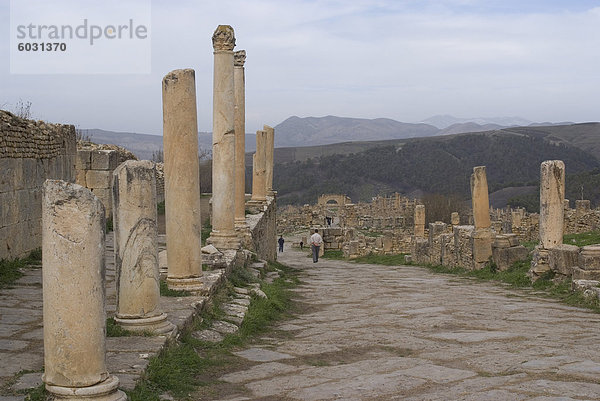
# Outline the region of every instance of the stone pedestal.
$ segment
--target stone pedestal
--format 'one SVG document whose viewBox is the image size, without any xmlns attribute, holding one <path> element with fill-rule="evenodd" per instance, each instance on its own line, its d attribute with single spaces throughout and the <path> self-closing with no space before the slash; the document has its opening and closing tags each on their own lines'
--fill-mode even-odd
<svg viewBox="0 0 600 401">
<path fill-rule="evenodd" d="M 234 124 L 235 108 L 234 85 L 234 58 L 233 49 L 235 45 L 235 40 L 233 28 L 227 25 L 219 25 L 215 31 L 212 38 L 214 53 L 213 107 L 212 202 L 213 207 L 212 218 L 212 230 L 207 242 L 220 249 L 239 249 L 241 243 L 235 231 L 235 132 Z"/>
<path fill-rule="evenodd" d="M 234 220 L 236 229 L 244 230 L 248 227 L 245 216 L 245 82 L 244 65 L 246 57 L 246 50 L 241 50 L 234 53 L 234 86 L 235 108 L 234 124 L 235 132 L 235 216 Z"/>
<path fill-rule="evenodd" d="M 274 128 L 267 125 L 264 125 L 263 129 L 266 133 L 265 168 L 266 194 L 269 196 L 274 196 L 273 183 L 274 159 Z"/>
<path fill-rule="evenodd" d="M 99 199 L 88 190 L 78 185 L 56 180 L 47 180 L 44 185 L 42 211 L 43 287 L 44 370 L 43 379 L 49 392 L 61 399 L 115 401 L 126 400 L 125 394 L 118 390 L 119 380 L 108 373 L 105 361 L 106 348 L 105 337 L 106 323 L 104 281 L 104 256 L 105 210 Z"/>
<path fill-rule="evenodd" d="M 117 308 L 115 320 L 124 329 L 132 331 L 146 331 L 159 334 L 169 333 L 175 328 L 167 319 L 167 315 L 159 309 L 160 292 L 157 233 L 156 183 L 154 164 L 149 161 L 137 161 L 129 160 L 117 167 L 113 173 L 113 214 L 115 265 L 117 277 Z"/>
<path fill-rule="evenodd" d="M 424 232 L 425 228 L 425 205 L 416 205 L 414 211 L 414 233 L 415 237 L 423 238 L 425 236 Z"/>
<path fill-rule="evenodd" d="M 493 236 L 491 231 L 488 227 L 488 229 L 475 229 L 472 234 L 473 258 L 473 263 L 474 269 L 482 269 L 492 256 L 492 248 Z"/>
<path fill-rule="evenodd" d="M 561 244 L 563 239 L 564 213 L 564 208 L 563 204 L 565 191 L 565 167 L 563 162 L 559 160 L 553 160 L 551 161 L 545 161 L 541 164 L 540 197 L 540 220 L 539 224 L 540 240 L 540 244 L 544 249 L 549 249 Z"/>
<path fill-rule="evenodd" d="M 166 226 L 168 274 L 167 283 L 170 289 L 197 292 L 202 291 L 201 227 L 197 115 L 194 71 L 190 69 L 172 71 L 163 78 L 163 127 Z"/>
<path fill-rule="evenodd" d="M 532 254 L 532 258 L 531 267 L 527 275 L 534 281 L 541 277 L 543 275 L 551 270 L 549 262 L 549 258 L 550 254 L 549 250 L 545 249 L 540 246 L 536 246 Z"/>
<path fill-rule="evenodd" d="M 252 191 L 252 195 L 250 203 L 253 205 L 258 205 L 266 203 L 266 131 L 256 131 L 256 151 L 253 155 L 253 172 Z"/>
<path fill-rule="evenodd" d="M 497 269 L 501 271 L 506 270 L 512 266 L 515 262 L 527 259 L 529 253 L 527 249 L 519 244 L 518 239 L 515 234 L 506 234 L 502 235 L 496 235 L 492 244 L 492 258 L 497 267 Z"/>
<path fill-rule="evenodd" d="M 562 276 L 569 277 L 573 276 L 573 270 L 579 266 L 580 252 L 580 248 L 574 245 L 562 244 L 549 250 L 549 257 L 548 262 L 551 270 Z"/>
<path fill-rule="evenodd" d="M 578 266 L 573 268 L 573 280 L 600 280 L 600 245 L 591 245 L 582 247 L 579 256 L 579 261 Z"/>
</svg>

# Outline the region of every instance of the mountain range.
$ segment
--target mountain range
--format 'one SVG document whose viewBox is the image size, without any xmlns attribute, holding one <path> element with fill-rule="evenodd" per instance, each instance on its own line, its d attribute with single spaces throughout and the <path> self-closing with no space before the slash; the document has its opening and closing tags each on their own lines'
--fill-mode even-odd
<svg viewBox="0 0 600 401">
<path fill-rule="evenodd" d="M 276 133 L 275 142 L 275 147 L 293 147 L 316 146 L 345 142 L 366 141 L 374 141 L 436 136 L 470 132 L 478 132 L 504 128 L 518 125 L 523 126 L 533 124 L 529 121 L 518 117 L 479 118 L 467 119 L 448 116 L 434 116 L 420 123 L 406 123 L 386 118 L 366 119 L 331 116 L 319 117 L 302 117 L 292 116 L 275 126 Z M 110 143 L 125 147 L 141 158 L 149 159 L 155 151 L 162 149 L 162 136 L 127 132 L 117 132 L 98 129 L 82 129 L 82 133 L 96 143 Z M 199 132 L 199 148 L 204 151 L 210 152 L 212 145 L 212 134 L 208 132 Z M 246 152 L 251 152 L 255 150 L 255 133 L 246 133 Z"/>
</svg>

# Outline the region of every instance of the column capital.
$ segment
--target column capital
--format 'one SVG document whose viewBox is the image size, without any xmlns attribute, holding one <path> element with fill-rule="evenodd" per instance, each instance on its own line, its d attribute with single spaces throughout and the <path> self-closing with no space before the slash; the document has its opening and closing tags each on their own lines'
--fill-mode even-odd
<svg viewBox="0 0 600 401">
<path fill-rule="evenodd" d="M 229 25 L 219 25 L 216 29 L 212 36 L 212 40 L 214 51 L 232 51 L 235 46 L 235 39 L 234 32 L 233 28 Z"/>
<path fill-rule="evenodd" d="M 234 51 L 234 67 L 243 67 L 246 59 L 246 51 L 244 50 Z"/>
</svg>

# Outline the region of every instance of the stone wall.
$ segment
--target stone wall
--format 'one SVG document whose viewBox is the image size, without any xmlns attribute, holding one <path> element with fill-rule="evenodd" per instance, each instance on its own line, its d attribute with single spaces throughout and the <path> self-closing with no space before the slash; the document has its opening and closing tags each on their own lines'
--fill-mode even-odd
<svg viewBox="0 0 600 401">
<path fill-rule="evenodd" d="M 266 204 L 259 213 L 246 216 L 246 221 L 249 226 L 249 235 L 246 235 L 242 245 L 246 248 L 256 253 L 259 260 L 274 261 L 277 259 L 277 227 L 276 218 L 277 212 L 276 199 L 268 196 Z"/>
<path fill-rule="evenodd" d="M 25 120 L 4 111 L 0 111 L 0 192 L 0 259 L 9 259 L 26 256 L 33 250 L 41 247 L 41 225 L 42 185 L 46 179 L 60 179 L 71 182 L 75 181 L 76 134 L 73 125 L 51 124 L 40 121 Z"/>
<path fill-rule="evenodd" d="M 115 145 L 99 145 L 91 143 L 78 143 L 76 163 L 76 183 L 89 189 L 98 197 L 105 207 L 106 218 L 112 218 L 112 192 L 111 188 L 113 171 L 122 163 L 127 160 L 136 160 L 137 158 L 130 152 Z M 163 180 L 163 197 L 164 199 L 164 178 Z"/>
</svg>

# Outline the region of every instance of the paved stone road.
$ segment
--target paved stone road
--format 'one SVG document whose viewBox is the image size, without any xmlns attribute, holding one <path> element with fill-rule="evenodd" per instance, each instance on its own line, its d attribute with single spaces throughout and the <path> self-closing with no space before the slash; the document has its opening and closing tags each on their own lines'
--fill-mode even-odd
<svg viewBox="0 0 600 401">
<path fill-rule="evenodd" d="M 492 400 L 600 400 L 600 315 L 497 285 L 433 274 L 422 268 L 401 266 L 391 267 L 322 260 L 316 265 L 303 253 L 287 249 L 280 257 L 281 262 L 303 270 L 303 283 L 297 290 L 300 300 L 307 305 L 306 312 L 277 326 L 290 335 L 271 338 L 237 354 L 256 363 L 246 370 L 227 374 L 221 378 L 231 383 L 242 384 L 245 391 L 222 400 Z"/>
</svg>

